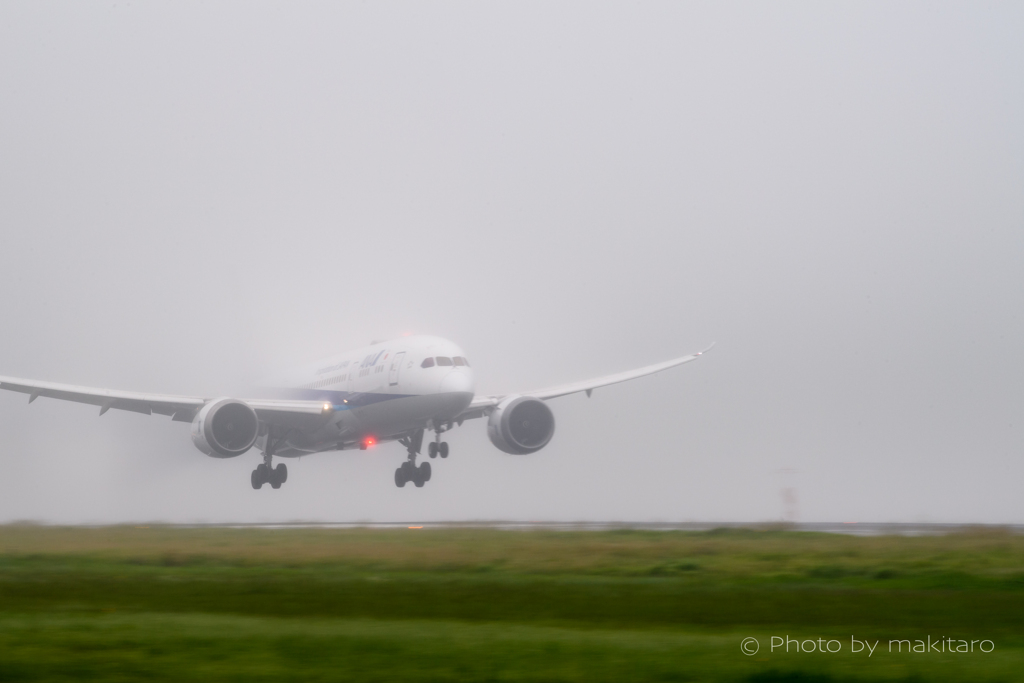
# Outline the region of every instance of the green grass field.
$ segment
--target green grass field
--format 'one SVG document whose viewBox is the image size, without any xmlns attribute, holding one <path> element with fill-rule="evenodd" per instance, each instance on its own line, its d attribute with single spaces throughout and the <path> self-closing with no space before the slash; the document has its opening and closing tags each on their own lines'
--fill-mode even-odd
<svg viewBox="0 0 1024 683">
<path fill-rule="evenodd" d="M 856 537 L 776 530 L 551 532 L 468 529 L 295 529 L 63 528 L 20 525 L 0 527 L 0 680 L 91 680 L 662 681 L 838 682 L 843 681 L 1024 681 L 1024 537 L 988 530 L 934 537 Z M 990 640 L 992 652 L 961 653 L 888 651 L 889 640 Z M 772 636 L 800 640 L 834 639 L 842 649 L 834 653 L 771 650 Z M 851 637 L 878 644 L 873 654 L 851 652 Z M 746 656 L 739 645 L 749 636 L 758 639 L 759 652 Z"/>
</svg>

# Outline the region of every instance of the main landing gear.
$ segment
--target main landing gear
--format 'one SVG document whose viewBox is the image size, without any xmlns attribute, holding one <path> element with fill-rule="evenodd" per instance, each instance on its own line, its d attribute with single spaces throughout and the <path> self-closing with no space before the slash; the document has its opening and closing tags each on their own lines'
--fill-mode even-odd
<svg viewBox="0 0 1024 683">
<path fill-rule="evenodd" d="M 264 453 L 264 462 L 257 466 L 251 475 L 251 484 L 254 489 L 260 489 L 265 483 L 269 483 L 273 489 L 279 489 L 283 483 L 287 482 L 287 468 L 284 463 L 280 463 L 275 467 L 272 466 L 272 462 L 273 449 L 268 441 L 267 449 Z"/>
<path fill-rule="evenodd" d="M 251 474 L 251 484 L 254 489 L 260 489 L 264 483 L 269 483 L 274 489 L 278 489 L 287 479 L 287 466 L 283 463 L 279 463 L 276 467 L 272 468 L 265 464 L 261 463 Z"/>
<path fill-rule="evenodd" d="M 422 487 L 431 477 L 431 466 L 429 462 L 423 462 L 417 467 L 411 459 L 403 463 L 395 472 L 395 484 L 399 487 L 404 487 L 406 483 L 410 482 L 414 483 L 416 487 Z"/>
<path fill-rule="evenodd" d="M 396 486 L 401 487 L 410 482 L 414 483 L 416 487 L 422 487 L 431 477 L 431 468 L 430 463 L 424 462 L 417 466 L 416 461 L 422 446 L 424 430 L 420 429 L 398 440 L 407 448 L 407 461 L 396 469 L 394 478 Z"/>
<path fill-rule="evenodd" d="M 421 450 L 425 429 L 419 429 L 399 439 L 399 442 L 407 447 L 407 460 L 395 472 L 395 483 L 399 488 L 404 487 L 406 483 L 412 482 L 418 487 L 422 487 L 431 477 L 431 466 L 429 462 L 422 462 L 417 467 L 416 460 Z M 449 447 L 447 443 L 440 440 L 441 434 L 451 429 L 453 425 L 449 422 L 445 424 L 434 424 L 432 427 L 435 432 L 435 439 L 428 444 L 428 454 L 431 459 L 438 457 L 447 458 L 449 454 Z"/>
</svg>

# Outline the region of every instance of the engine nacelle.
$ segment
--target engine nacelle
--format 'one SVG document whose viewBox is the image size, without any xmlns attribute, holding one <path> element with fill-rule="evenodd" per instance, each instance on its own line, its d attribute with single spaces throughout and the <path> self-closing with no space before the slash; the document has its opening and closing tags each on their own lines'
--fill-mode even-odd
<svg viewBox="0 0 1024 683">
<path fill-rule="evenodd" d="M 555 427 L 553 413 L 545 402 L 535 398 L 518 396 L 513 396 L 502 400 L 488 418 L 488 435 L 493 444 L 502 451 L 510 454 L 521 455 L 534 453 L 547 445 L 554 433 Z"/>
<path fill-rule="evenodd" d="M 228 398 L 222 398 L 207 402 L 193 420 L 191 432 L 192 440 L 197 449 L 209 456 L 219 458 L 229 458 L 238 456 L 249 450 L 254 444 L 259 433 L 259 420 L 254 410 L 247 404 L 239 400 Z"/>
</svg>

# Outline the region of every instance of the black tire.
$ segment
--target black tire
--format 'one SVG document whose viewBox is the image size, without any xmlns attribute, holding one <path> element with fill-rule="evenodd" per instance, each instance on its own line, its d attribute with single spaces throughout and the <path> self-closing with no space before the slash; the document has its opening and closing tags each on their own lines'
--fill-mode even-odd
<svg viewBox="0 0 1024 683">
<path fill-rule="evenodd" d="M 432 472 L 431 466 L 429 462 L 424 462 L 419 465 L 418 470 L 418 478 L 424 482 L 424 483 L 430 481 Z"/>
<path fill-rule="evenodd" d="M 428 446 L 428 454 L 430 458 L 436 458 L 438 454 L 438 446 L 436 442 L 430 442 Z"/>
<path fill-rule="evenodd" d="M 253 488 L 257 490 L 261 488 L 264 482 L 262 478 L 259 475 L 259 469 L 254 469 L 251 474 L 251 484 Z"/>
<path fill-rule="evenodd" d="M 449 454 L 449 447 L 447 442 L 441 442 L 439 446 L 439 453 L 441 458 L 447 458 Z"/>
<path fill-rule="evenodd" d="M 277 480 L 281 485 L 287 481 L 288 475 L 287 466 L 283 463 L 279 463 L 274 469 L 274 473 Z"/>
<path fill-rule="evenodd" d="M 404 487 L 407 482 L 403 469 L 404 468 L 400 467 L 395 470 L 395 475 L 394 477 L 396 486 L 400 488 Z"/>
</svg>

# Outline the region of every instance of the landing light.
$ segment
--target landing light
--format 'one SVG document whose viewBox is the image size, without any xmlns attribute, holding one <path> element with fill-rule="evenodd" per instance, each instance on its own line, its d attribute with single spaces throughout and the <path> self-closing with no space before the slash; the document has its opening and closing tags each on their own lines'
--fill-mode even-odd
<svg viewBox="0 0 1024 683">
<path fill-rule="evenodd" d="M 331 409 L 331 404 L 325 402 L 323 405 L 323 411 L 328 413 Z"/>
</svg>

